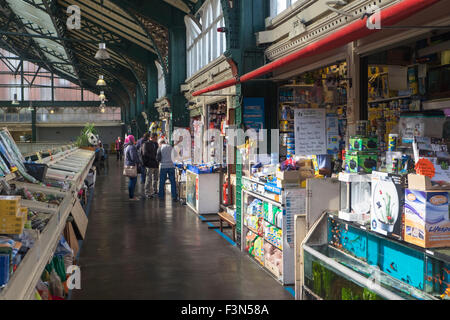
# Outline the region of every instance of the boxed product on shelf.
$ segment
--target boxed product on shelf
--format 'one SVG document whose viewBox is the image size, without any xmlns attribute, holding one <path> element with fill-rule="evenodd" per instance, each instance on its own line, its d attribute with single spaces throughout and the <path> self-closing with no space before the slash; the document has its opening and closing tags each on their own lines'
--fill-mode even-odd
<svg viewBox="0 0 450 320">
<path fill-rule="evenodd" d="M 410 243 L 426 248 L 446 247 L 450 245 L 450 229 L 449 206 L 449 192 L 435 191 L 422 191 L 409 189 L 405 189 L 405 217 L 404 240 Z"/>
<path fill-rule="evenodd" d="M 264 231 L 264 236 L 267 241 L 278 248 L 282 250 L 283 246 L 282 245 L 283 240 L 282 229 L 276 227 L 266 222 L 265 224 Z"/>
<path fill-rule="evenodd" d="M 374 136 L 369 137 L 363 136 L 351 136 L 349 140 L 350 150 L 353 151 L 362 151 L 377 150 L 378 146 L 378 137 Z"/>
<path fill-rule="evenodd" d="M 339 181 L 341 181 L 340 194 L 340 203 L 339 218 L 347 221 L 351 221 L 363 224 L 370 223 L 371 193 L 371 175 L 367 174 L 345 173 L 339 173 Z"/>
<path fill-rule="evenodd" d="M 264 203 L 263 209 L 264 213 L 264 220 L 280 228 L 282 227 L 283 213 L 282 209 L 280 207 L 272 205 L 271 203 L 265 202 Z"/>
<path fill-rule="evenodd" d="M 404 218 L 403 211 L 405 200 L 404 188 L 407 187 L 407 175 L 399 175 L 382 172 L 374 171 L 373 170 L 371 179 L 372 189 L 371 218 L 371 229 L 376 232 L 399 239 L 403 239 L 403 222 Z"/>
<path fill-rule="evenodd" d="M 266 241 L 264 244 L 264 263 L 265 267 L 269 270 L 278 278 L 282 277 L 283 271 L 283 266 L 282 251 L 277 248 Z"/>
<path fill-rule="evenodd" d="M 353 173 L 371 173 L 374 169 L 375 171 L 377 166 L 378 154 L 375 152 L 351 151 L 347 151 L 345 158 L 345 168 L 346 172 Z"/>
<path fill-rule="evenodd" d="M 281 180 L 293 181 L 297 181 L 300 179 L 300 175 L 298 170 L 280 171 L 277 170 L 276 173 L 276 177 Z"/>
<path fill-rule="evenodd" d="M 19 196 L 0 196 L 0 215 L 9 215 L 11 214 L 16 215 L 20 207 L 20 203 L 21 197 Z"/>
</svg>

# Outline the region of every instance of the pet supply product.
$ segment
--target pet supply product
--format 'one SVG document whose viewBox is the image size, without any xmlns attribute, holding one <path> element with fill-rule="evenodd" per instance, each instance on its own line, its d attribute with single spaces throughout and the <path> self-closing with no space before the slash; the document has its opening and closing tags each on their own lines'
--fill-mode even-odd
<svg viewBox="0 0 450 320">
<path fill-rule="evenodd" d="M 374 171 L 371 178 L 372 188 L 371 219 L 371 229 L 374 231 L 393 238 L 402 239 L 403 235 L 402 230 L 403 218 L 404 196 L 403 188 L 407 186 L 407 176 Z"/>
<path fill-rule="evenodd" d="M 396 151 L 398 138 L 398 134 L 389 134 L 388 145 L 388 151 Z"/>
<path fill-rule="evenodd" d="M 450 247 L 450 229 L 449 206 L 449 191 L 422 191 L 409 189 L 405 189 L 405 219 L 404 240 L 415 245 L 426 248 L 446 247 Z"/>
<path fill-rule="evenodd" d="M 346 158 L 345 171 L 351 173 L 370 173 L 374 170 L 376 170 L 378 157 L 377 153 L 373 152 L 351 151 L 346 153 Z"/>
<path fill-rule="evenodd" d="M 378 147 L 378 138 L 376 137 L 356 136 L 352 136 L 354 137 L 350 137 L 349 142 L 351 151 L 367 151 L 376 150 Z"/>
</svg>

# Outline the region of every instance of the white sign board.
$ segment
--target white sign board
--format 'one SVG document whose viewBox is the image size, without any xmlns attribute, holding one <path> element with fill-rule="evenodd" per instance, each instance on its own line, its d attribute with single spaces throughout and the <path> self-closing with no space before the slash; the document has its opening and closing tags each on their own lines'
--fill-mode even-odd
<svg viewBox="0 0 450 320">
<path fill-rule="evenodd" d="M 296 109 L 294 117 L 295 139 L 295 155 L 318 155 L 327 154 L 326 120 L 326 109 Z"/>
</svg>

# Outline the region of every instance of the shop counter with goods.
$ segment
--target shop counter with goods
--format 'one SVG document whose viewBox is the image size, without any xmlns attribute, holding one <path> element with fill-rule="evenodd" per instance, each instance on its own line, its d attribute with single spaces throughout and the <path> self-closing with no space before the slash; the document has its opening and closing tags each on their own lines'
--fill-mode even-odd
<svg viewBox="0 0 450 320">
<path fill-rule="evenodd" d="M 65 161 L 66 164 L 71 163 L 71 170 L 77 178 L 71 181 L 70 185 L 64 184 L 64 180 L 47 179 L 46 175 L 41 176 L 39 180 L 31 176 L 37 172 L 17 171 L 14 176 L 9 175 L 1 178 L 0 215 L 0 278 L 1 284 L 0 299 L 30 299 L 41 298 L 37 292 L 47 292 L 46 298 L 49 298 L 48 285 L 57 283 L 59 288 L 63 288 L 66 266 L 72 265 L 78 248 L 77 237 L 84 237 L 87 223 L 87 218 L 80 203 L 79 197 L 80 191 L 84 186 L 94 160 L 94 152 L 76 149 L 71 149 L 42 160 L 51 166 L 54 162 Z M 12 160 L 11 154 L 2 153 L 2 160 L 9 159 L 8 168 L 19 167 L 25 160 L 19 154 L 15 154 L 16 162 Z M 67 286 L 65 293 L 52 291 L 54 299 L 63 298 L 67 293 Z M 55 278 L 51 268 L 57 268 L 59 277 Z M 48 282 L 42 282 L 43 272 L 47 274 Z M 72 238 L 65 232 L 70 229 L 72 233 Z M 15 146 L 14 140 L 9 140 L 10 145 Z M 74 236 L 74 228 L 78 236 Z"/>
<path fill-rule="evenodd" d="M 186 202 L 189 208 L 198 214 L 217 214 L 220 209 L 220 173 L 218 171 L 217 166 L 197 165 L 199 166 L 189 165 L 188 164 L 186 172 Z"/>
</svg>

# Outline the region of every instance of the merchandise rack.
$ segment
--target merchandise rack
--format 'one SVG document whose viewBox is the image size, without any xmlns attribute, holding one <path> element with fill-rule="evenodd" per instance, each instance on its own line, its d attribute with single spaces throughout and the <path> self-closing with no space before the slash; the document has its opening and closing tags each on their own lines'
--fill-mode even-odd
<svg viewBox="0 0 450 320">
<path fill-rule="evenodd" d="M 324 212 L 307 234 L 302 243 L 302 254 L 303 266 L 300 272 L 302 276 L 302 297 L 307 293 L 317 299 L 340 299 L 332 294 L 352 290 L 352 295 L 360 291 L 376 293 L 380 299 L 399 300 L 437 300 L 438 296 L 445 295 L 445 280 L 448 286 L 448 276 L 444 279 L 446 270 L 450 265 L 450 248 L 425 249 L 399 240 L 386 237 L 358 224 L 339 219 L 336 212 Z M 325 284 L 315 283 L 316 276 L 325 279 L 332 279 L 333 283 L 339 284 L 339 288 L 333 287 L 333 291 L 327 291 Z M 332 230 L 345 230 L 344 242 L 336 245 L 334 235 L 340 233 Z M 433 282 L 435 275 L 439 273 L 439 281 Z M 372 286 L 373 279 L 378 281 Z M 371 248 L 365 256 L 365 250 Z"/>
<path fill-rule="evenodd" d="M 15 181 L 10 176 L 7 180 L 19 187 L 25 187 L 31 191 L 36 191 L 65 197 L 59 206 L 53 206 L 37 201 L 21 200 L 22 205 L 32 209 L 53 214 L 45 228 L 40 234 L 37 230 L 37 238 L 32 248 L 28 251 L 5 287 L 0 293 L 0 300 L 30 300 L 34 299 L 35 289 L 37 283 L 40 278 L 45 267 L 51 259 L 55 250 L 68 218 L 77 201 L 77 193 L 81 189 L 95 158 L 94 152 L 78 149 L 72 149 L 56 155 L 43 160 L 43 161 L 51 164 L 56 161 L 64 161 L 64 159 L 76 159 L 84 162 L 80 169 L 75 173 L 72 186 L 69 190 L 65 190 L 28 183 Z"/>
<path fill-rule="evenodd" d="M 259 259 L 252 257 L 256 262 L 264 266 L 275 279 L 284 285 L 290 285 L 294 283 L 294 245 L 293 241 L 294 229 L 293 218 L 295 214 L 301 214 L 302 210 L 295 207 L 290 208 L 285 204 L 289 201 L 301 200 L 300 192 L 306 190 L 297 188 L 291 189 L 287 188 L 283 188 L 280 195 L 264 191 L 264 183 L 248 177 L 242 177 L 242 194 L 241 198 L 242 204 L 241 224 L 242 228 L 241 233 L 241 250 L 245 252 L 245 242 L 247 231 L 251 231 L 258 235 L 253 228 L 249 228 L 245 223 L 247 214 L 247 198 L 251 197 L 259 199 L 281 209 L 283 218 L 281 231 L 282 229 L 282 248 L 280 248 L 270 241 L 263 235 L 264 243 L 268 243 L 282 252 L 282 266 L 281 275 L 275 266 L 268 261 L 259 261 Z M 276 226 L 267 220 L 263 219 L 265 225 L 269 224 Z M 307 195 L 303 192 L 303 196 Z"/>
</svg>

